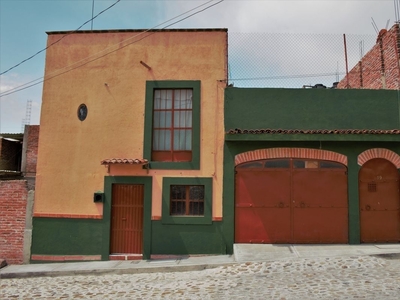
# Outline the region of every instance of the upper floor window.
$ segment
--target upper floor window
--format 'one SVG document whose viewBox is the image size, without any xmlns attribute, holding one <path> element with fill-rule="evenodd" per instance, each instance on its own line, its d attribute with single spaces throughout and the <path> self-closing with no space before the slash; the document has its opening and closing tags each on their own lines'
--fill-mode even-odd
<svg viewBox="0 0 400 300">
<path fill-rule="evenodd" d="M 200 102 L 201 98 L 200 93 L 200 81 L 172 81 L 146 81 L 146 87 L 145 110 L 145 125 L 143 157 L 150 160 L 150 168 L 155 169 L 200 169 Z"/>
<path fill-rule="evenodd" d="M 154 89 L 153 116 L 153 137 L 151 161 L 158 161 L 187 162 L 192 160 L 192 115 L 193 101 L 192 97 L 193 93 L 193 89 Z"/>
</svg>

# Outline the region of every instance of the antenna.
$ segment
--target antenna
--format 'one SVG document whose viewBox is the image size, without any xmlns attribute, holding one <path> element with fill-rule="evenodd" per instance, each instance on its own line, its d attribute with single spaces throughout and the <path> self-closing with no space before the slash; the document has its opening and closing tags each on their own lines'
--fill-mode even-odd
<svg viewBox="0 0 400 300">
<path fill-rule="evenodd" d="M 21 131 L 23 134 L 25 127 L 25 125 L 29 125 L 30 123 L 31 116 L 32 100 L 28 100 L 27 103 L 26 110 L 26 114 L 24 119 L 22 119 Z"/>
<path fill-rule="evenodd" d="M 92 11 L 91 26 L 91 30 L 93 30 L 93 23 L 94 9 L 94 0 L 92 2 Z"/>
<path fill-rule="evenodd" d="M 385 29 L 387 30 L 389 25 L 390 19 L 388 19 L 386 24 Z"/>
<path fill-rule="evenodd" d="M 371 22 L 373 27 L 376 32 L 376 34 L 379 34 L 379 30 L 373 18 L 371 16 L 372 21 L 373 22 Z"/>
<path fill-rule="evenodd" d="M 398 23 L 399 23 L 400 19 L 399 8 L 400 5 L 399 0 L 394 0 L 394 6 L 395 18 L 395 22 Z"/>
</svg>

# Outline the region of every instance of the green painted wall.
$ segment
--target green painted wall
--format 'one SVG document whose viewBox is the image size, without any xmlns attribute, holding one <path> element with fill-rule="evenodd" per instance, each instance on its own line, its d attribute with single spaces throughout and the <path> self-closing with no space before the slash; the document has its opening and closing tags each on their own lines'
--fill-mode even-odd
<svg viewBox="0 0 400 300">
<path fill-rule="evenodd" d="M 213 224 L 207 225 L 164 225 L 159 221 L 152 221 L 152 254 L 173 254 L 177 255 L 194 254 L 226 254 L 228 248 L 226 239 L 224 238 L 222 230 L 223 224 L 222 222 L 213 222 Z"/>
<path fill-rule="evenodd" d="M 329 89 L 282 89 L 260 88 L 226 88 L 225 93 L 225 130 L 238 128 L 243 129 L 263 129 L 267 128 L 278 129 L 389 129 L 399 128 L 399 111 L 398 92 L 393 90 L 351 90 Z"/>
<path fill-rule="evenodd" d="M 33 217 L 33 227 L 31 253 L 33 254 L 50 255 L 98 255 L 101 253 L 102 245 L 102 220 L 82 219 L 75 219 L 41 218 Z"/>
<path fill-rule="evenodd" d="M 355 90 L 319 89 L 226 88 L 225 93 L 225 130 L 236 129 L 319 129 L 400 129 L 399 120 L 399 92 L 392 90 Z M 305 148 L 310 148 L 334 151 L 346 155 L 348 159 L 349 236 L 349 243 L 354 244 L 360 243 L 359 203 L 358 194 L 358 175 L 360 167 L 357 163 L 357 158 L 363 151 L 373 148 L 386 148 L 400 154 L 400 137 L 396 135 L 379 135 L 367 134 L 363 135 L 315 134 L 243 134 L 235 135 L 227 134 L 225 138 L 224 157 L 224 188 L 223 193 L 224 221 L 227 228 L 234 228 L 234 159 L 237 154 L 251 150 L 280 147 Z M 224 231 L 228 246 L 234 243 L 234 229 Z M 228 252 L 233 250 L 228 248 Z"/>
</svg>

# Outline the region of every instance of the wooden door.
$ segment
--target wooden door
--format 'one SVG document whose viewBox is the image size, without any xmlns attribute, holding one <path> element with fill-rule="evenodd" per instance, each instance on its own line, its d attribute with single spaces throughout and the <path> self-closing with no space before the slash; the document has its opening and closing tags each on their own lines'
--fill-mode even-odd
<svg viewBox="0 0 400 300">
<path fill-rule="evenodd" d="M 398 171 L 394 165 L 388 160 L 378 158 L 367 161 L 362 167 L 359 174 L 360 225 L 361 237 L 361 242 L 368 243 L 391 242 L 400 242 L 400 228 L 399 178 Z"/>
<path fill-rule="evenodd" d="M 110 253 L 113 254 L 121 253 L 126 254 L 143 254 L 143 221 L 144 189 L 144 185 L 122 184 L 114 184 L 112 188 L 111 222 Z"/>
</svg>

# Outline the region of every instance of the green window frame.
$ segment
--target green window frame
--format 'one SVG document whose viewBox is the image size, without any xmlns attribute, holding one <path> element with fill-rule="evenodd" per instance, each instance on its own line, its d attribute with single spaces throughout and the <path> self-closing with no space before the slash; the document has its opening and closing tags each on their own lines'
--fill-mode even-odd
<svg viewBox="0 0 400 300">
<path fill-rule="evenodd" d="M 180 177 L 163 177 L 162 194 L 162 223 L 165 224 L 212 224 L 212 189 L 213 179 L 204 177 L 195 177 L 191 178 L 187 177 L 184 178 Z M 200 216 L 192 215 L 193 216 L 183 215 L 170 215 L 171 207 L 171 186 L 175 185 L 194 186 L 204 186 L 204 214 Z"/>
<path fill-rule="evenodd" d="M 167 169 L 200 170 L 200 117 L 201 87 L 201 83 L 199 80 L 193 81 L 174 81 L 146 81 L 145 109 L 144 140 L 143 157 L 149 160 L 151 169 Z M 185 162 L 161 161 L 151 161 L 152 153 L 153 129 L 154 92 L 157 89 L 193 89 L 192 99 L 192 157 L 191 161 Z"/>
</svg>

